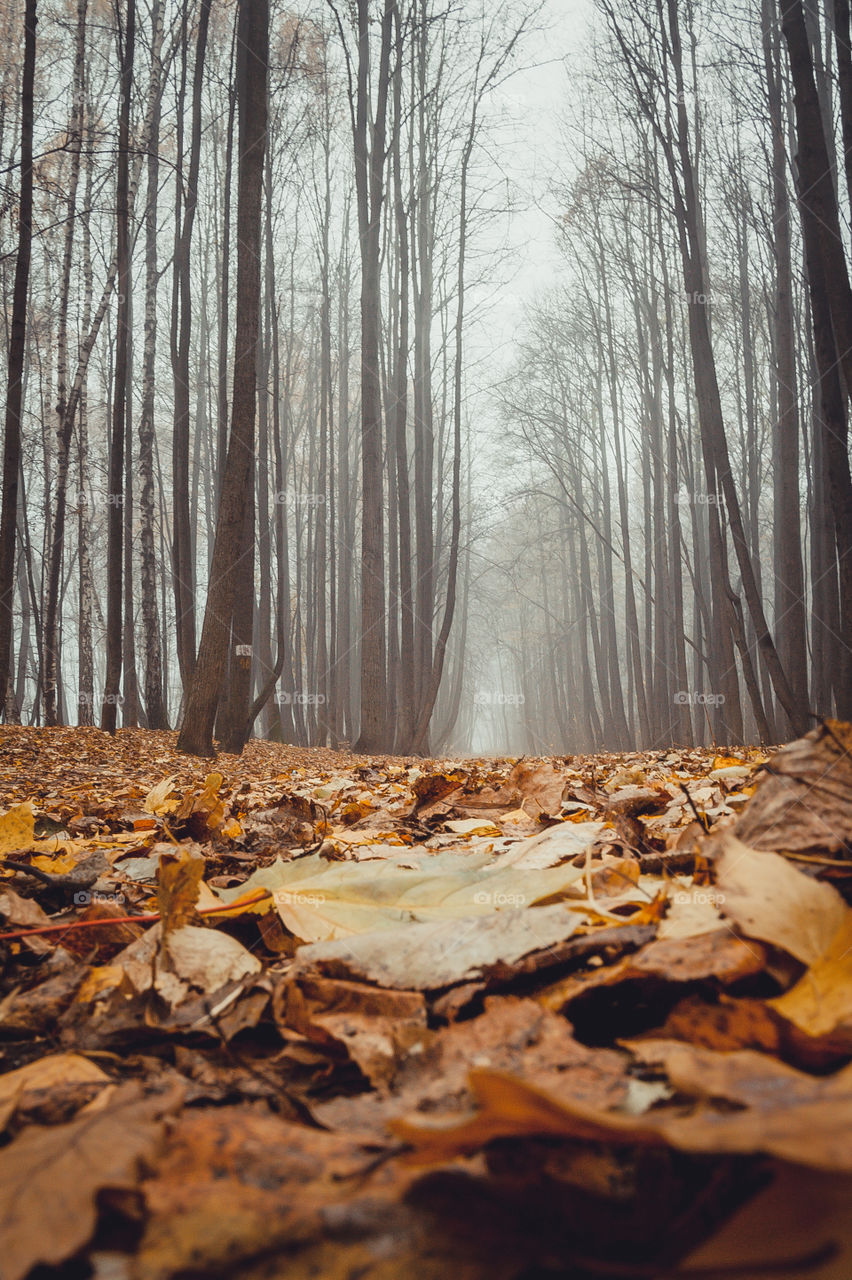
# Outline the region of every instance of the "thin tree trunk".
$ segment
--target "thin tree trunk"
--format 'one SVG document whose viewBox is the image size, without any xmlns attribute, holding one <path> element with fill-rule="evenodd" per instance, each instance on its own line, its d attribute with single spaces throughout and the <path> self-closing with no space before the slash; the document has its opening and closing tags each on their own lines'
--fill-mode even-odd
<svg viewBox="0 0 852 1280">
<path fill-rule="evenodd" d="M 160 113 L 158 100 L 153 119 L 147 159 L 147 200 L 145 218 L 145 306 L 141 411 L 139 425 L 140 578 L 142 619 L 145 638 L 144 676 L 144 699 L 148 726 L 156 731 L 168 728 L 164 697 L 163 670 L 157 587 L 154 504 L 155 500 L 154 455 L 158 272 L 157 255 Z M 163 32 L 163 0 L 156 0 L 153 14 L 152 75 L 161 78 L 161 52 Z"/>
<path fill-rule="evenodd" d="M 237 87 L 239 110 L 239 168 L 237 224 L 238 253 L 232 425 L 218 516 L 208 595 L 197 662 L 189 685 L 184 720 L 178 743 L 179 749 L 198 755 L 213 754 L 213 729 L 226 660 L 238 580 L 246 572 L 240 556 L 248 508 L 253 508 L 252 467 L 255 443 L 256 365 L 260 296 L 261 211 L 267 120 L 267 84 L 269 45 L 269 0 L 241 0 L 239 12 Z M 247 727 L 250 708 L 246 705 L 245 722 Z"/>
<path fill-rule="evenodd" d="M 116 252 L 118 295 L 115 368 L 109 454 L 108 507 L 106 670 L 100 727 L 111 734 L 116 730 L 122 663 L 123 490 L 124 450 L 127 416 L 129 347 L 130 341 L 130 273 L 129 228 L 131 205 L 129 178 L 130 117 L 133 80 L 133 68 L 135 33 L 135 0 L 126 0 L 125 20 L 122 24 L 118 7 L 116 11 L 119 27 L 119 50 L 121 70 L 121 103 L 119 123 L 117 177 L 117 229 Z"/>
<path fill-rule="evenodd" d="M 369 0 L 357 0 L 358 34 L 357 89 L 354 124 L 354 155 L 362 274 L 361 289 L 361 451 L 362 475 L 361 584 L 361 719 L 358 749 L 365 752 L 383 750 L 389 743 L 386 703 L 385 579 L 383 537 L 382 407 L 380 362 L 381 312 L 379 261 L 385 151 L 385 137 L 392 24 L 392 0 L 385 0 L 374 104 L 374 119 L 370 125 L 370 35 Z"/>
<path fill-rule="evenodd" d="M 19 228 L 8 356 L 2 491 L 2 510 L 0 514 L 0 676 L 4 697 L 10 679 L 13 648 L 13 608 L 19 472 L 21 463 L 21 430 L 23 373 L 26 344 L 26 318 L 32 239 L 33 195 L 33 157 L 34 80 L 36 52 L 36 0 L 26 0 L 24 62 L 21 93 L 21 173 L 19 203 Z"/>
<path fill-rule="evenodd" d="M 197 205 L 201 136 L 201 99 L 211 0 L 201 0 L 193 80 L 189 167 L 185 187 L 178 192 L 176 203 L 176 236 L 173 260 L 172 321 L 171 337 L 174 384 L 173 485 L 173 558 L 178 660 L 185 690 L 195 662 L 195 566 L 193 550 L 193 528 L 189 494 L 190 400 L 189 371 L 191 327 L 191 290 L 190 271 L 192 236 Z M 180 147 L 186 52 L 184 43 L 181 88 L 178 104 L 179 120 L 179 163 L 184 162 Z M 184 0 L 184 31 L 186 24 L 188 0 Z"/>
</svg>

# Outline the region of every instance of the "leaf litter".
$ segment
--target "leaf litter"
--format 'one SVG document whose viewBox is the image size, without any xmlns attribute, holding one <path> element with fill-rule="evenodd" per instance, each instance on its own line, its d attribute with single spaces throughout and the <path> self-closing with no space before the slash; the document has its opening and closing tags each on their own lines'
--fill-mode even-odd
<svg viewBox="0 0 852 1280">
<path fill-rule="evenodd" d="M 696 749 L 546 759 L 413 760 L 252 742 L 242 757 L 219 756 L 216 768 L 177 754 L 170 733 L 0 729 L 0 1125 L 0 1280 L 68 1274 L 127 1280 L 193 1276 L 470 1277 L 793 1275 L 849 1280 L 852 1237 L 840 1188 L 852 1189 L 852 729 L 831 720 L 772 756 L 749 748 L 722 754 Z M 748 1234 L 775 1212 L 784 1228 L 756 1242 Z"/>
</svg>

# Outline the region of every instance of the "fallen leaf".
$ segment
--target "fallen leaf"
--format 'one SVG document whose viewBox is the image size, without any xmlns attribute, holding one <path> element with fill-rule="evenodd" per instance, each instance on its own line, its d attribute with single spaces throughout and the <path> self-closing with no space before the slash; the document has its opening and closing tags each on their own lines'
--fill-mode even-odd
<svg viewBox="0 0 852 1280">
<path fill-rule="evenodd" d="M 164 852 L 160 858 L 157 867 L 157 901 L 164 935 L 197 919 L 196 906 L 199 897 L 205 865 L 204 859 L 197 850 L 181 847 L 170 853 Z"/>
<path fill-rule="evenodd" d="M 380 1088 L 387 1086 L 398 1070 L 400 1063 L 415 1046 L 421 1046 L 427 1034 L 427 1012 L 424 998 L 419 992 L 387 990 L 377 986 L 295 972 L 290 974 L 276 993 L 275 1008 L 280 1024 L 322 1043 L 335 1042 L 342 1045 L 374 1086 Z"/>
<path fill-rule="evenodd" d="M 846 923 L 850 911 L 837 890 L 802 873 L 780 855 L 752 850 L 732 835 L 719 836 L 715 851 L 718 896 L 723 912 L 743 933 L 781 948 L 806 964 L 811 964 L 825 955 L 839 931 Z"/>
<path fill-rule="evenodd" d="M 500 829 L 492 822 L 484 819 L 472 818 L 473 819 L 453 820 L 447 821 L 444 825 L 446 829 L 456 834 L 464 836 L 471 835 L 500 836 Z"/>
<path fill-rule="evenodd" d="M 314 967 L 330 975 L 365 980 L 394 989 L 433 990 L 455 984 L 483 979 L 495 968 L 509 970 L 525 958 L 541 952 L 545 960 L 551 947 L 571 937 L 584 921 L 581 914 L 564 905 L 501 911 L 484 916 L 419 923 L 303 946 L 297 954 L 297 971 Z"/>
<path fill-rule="evenodd" d="M 757 1060 L 753 1093 L 755 1104 L 735 1111 L 699 1104 L 688 1114 L 670 1104 L 636 1118 L 562 1098 L 507 1073 L 484 1070 L 470 1071 L 470 1085 L 480 1107 L 473 1116 L 452 1127 L 427 1126 L 402 1119 L 392 1122 L 392 1131 L 412 1146 L 411 1159 L 416 1162 L 442 1162 L 477 1151 L 494 1139 L 538 1135 L 577 1140 L 642 1145 L 664 1145 L 695 1154 L 768 1154 L 813 1168 L 852 1174 L 852 1153 L 846 1136 L 852 1122 L 852 1072 L 848 1068 L 827 1082 L 804 1075 L 760 1055 L 749 1055 Z M 788 1100 L 791 1080 L 795 1078 L 798 1092 L 793 1102 Z"/>
<path fill-rule="evenodd" d="M 488 854 L 475 858 L 456 854 L 433 859 L 434 868 L 412 869 L 399 860 L 387 859 L 379 868 L 359 862 L 330 862 L 316 854 L 287 863 L 280 861 L 255 873 L 240 887 L 219 892 L 218 897 L 227 904 L 264 887 L 273 897 L 250 910 L 268 910 L 274 904 L 285 926 L 298 938 L 309 943 L 437 919 L 461 919 L 521 906 L 533 907 L 537 901 L 579 895 L 573 887 L 583 871 L 571 867 L 524 873 L 505 860 L 488 865 Z"/>
<path fill-rule="evenodd" d="M 175 813 L 180 806 L 180 797 L 175 788 L 176 775 L 171 775 L 157 784 L 149 791 L 144 800 L 142 806 L 145 811 L 157 815 L 169 815 Z"/>
<path fill-rule="evenodd" d="M 393 1084 L 393 1093 L 355 1099 L 341 1097 L 316 1108 L 322 1122 L 347 1132 L 365 1131 L 365 1136 L 386 1137 L 388 1122 L 404 1108 L 449 1118 L 468 1112 L 475 1101 L 467 1080 L 471 1067 L 517 1072 L 557 1092 L 566 1091 L 573 1097 L 599 1106 L 622 1105 L 629 1093 L 626 1055 L 611 1049 L 589 1048 L 576 1040 L 567 1021 L 530 999 L 511 997 L 487 997 L 482 1015 L 469 1022 L 457 1023 L 431 1034 L 418 1054 L 401 1060 Z"/>
<path fill-rule="evenodd" d="M 29 1096 L 45 1090 L 54 1090 L 66 1085 L 98 1083 L 109 1084 L 109 1077 L 89 1059 L 73 1053 L 59 1053 L 37 1059 L 25 1066 L 0 1075 L 0 1132 L 4 1129 L 20 1104 L 24 1104 Z"/>
<path fill-rule="evenodd" d="M 28 801 L 12 807 L 0 816 L 0 856 L 5 856 L 14 852 L 28 851 L 32 848 L 34 841 L 34 806 Z"/>
<path fill-rule="evenodd" d="M 97 1219 L 97 1196 L 104 1188 L 131 1188 L 137 1186 L 141 1161 L 152 1158 L 162 1135 L 165 1114 L 176 1106 L 179 1099 L 175 1093 L 144 1098 L 139 1084 L 129 1083 L 121 1087 L 108 1108 L 79 1116 L 70 1123 L 46 1128 L 31 1126 L 0 1151 L 0 1233 L 3 1239 L 2 1280 L 22 1280 L 37 1264 L 58 1265 L 70 1257 L 92 1237 Z"/>
<path fill-rule="evenodd" d="M 768 776 L 763 779 L 745 808 L 734 830 L 738 839 L 754 848 L 847 857 L 852 846 L 852 726 L 839 721 L 827 719 L 823 724 L 773 755 L 768 763 Z"/>
<path fill-rule="evenodd" d="M 603 822 L 561 822 L 532 837 L 524 840 L 515 845 L 503 861 L 503 866 L 511 866 L 518 870 L 539 870 L 553 867 L 573 859 L 595 845 L 607 825 Z"/>
<path fill-rule="evenodd" d="M 236 939 L 221 931 L 187 924 L 172 930 L 164 940 L 164 948 L 175 973 L 184 981 L 212 994 L 228 983 L 259 973 L 262 968 L 261 962 Z"/>
<path fill-rule="evenodd" d="M 831 1035 L 835 1038 L 842 1033 L 852 1051 L 852 911 L 847 911 L 846 919 L 820 957 L 812 963 L 797 983 L 784 994 L 769 1001 L 770 1005 L 783 1017 L 793 1023 L 808 1035 L 815 1037 Z"/>
</svg>

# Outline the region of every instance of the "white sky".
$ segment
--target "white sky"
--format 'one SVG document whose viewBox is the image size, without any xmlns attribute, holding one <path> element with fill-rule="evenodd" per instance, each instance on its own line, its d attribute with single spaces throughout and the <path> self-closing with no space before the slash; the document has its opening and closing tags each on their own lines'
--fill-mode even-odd
<svg viewBox="0 0 852 1280">
<path fill-rule="evenodd" d="M 521 68 L 499 91 L 500 103 L 510 124 L 501 129 L 501 162 L 510 178 L 517 209 L 509 219 L 508 232 L 512 267 L 511 276 L 500 290 L 498 304 L 500 345 L 511 344 L 523 319 L 523 307 L 553 283 L 561 261 L 555 247 L 552 217 L 555 206 L 550 190 L 555 175 L 570 170 L 570 157 L 564 156 L 562 123 L 571 109 L 571 65 L 580 62 L 592 16 L 592 0 L 550 0 L 538 29 L 525 42 Z M 492 343 L 497 335 L 491 327 Z"/>
</svg>

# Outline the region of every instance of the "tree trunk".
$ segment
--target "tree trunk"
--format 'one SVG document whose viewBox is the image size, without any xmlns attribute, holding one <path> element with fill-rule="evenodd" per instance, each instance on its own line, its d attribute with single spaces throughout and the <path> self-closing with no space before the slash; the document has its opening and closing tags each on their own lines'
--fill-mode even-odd
<svg viewBox="0 0 852 1280">
<path fill-rule="evenodd" d="M 197 192 L 201 136 L 201 97 L 211 0 L 201 0 L 193 80 L 189 167 L 185 187 L 179 187 L 176 199 L 176 232 L 173 267 L 171 346 L 174 384 L 173 483 L 173 565 L 178 661 L 185 691 L 195 661 L 195 569 L 189 489 L 190 401 L 189 370 L 191 327 L 191 291 L 190 270 L 192 235 L 197 205 Z M 178 105 L 178 163 L 182 166 L 182 115 L 186 65 L 186 44 L 184 40 L 181 84 Z M 186 27 L 188 0 L 184 0 L 184 32 Z M 177 181 L 182 184 L 182 172 Z"/>
<path fill-rule="evenodd" d="M 787 45 L 794 88 L 797 139 L 796 176 L 813 325 L 815 358 L 820 380 L 821 413 L 816 428 L 821 431 L 832 518 L 839 562 L 841 630 L 845 638 L 852 628 L 852 478 L 850 474 L 846 408 L 852 384 L 852 299 L 826 137 L 801 0 L 789 0 L 783 11 L 782 28 Z M 844 717 L 852 716 L 852 661 L 844 644 L 841 675 L 836 688 L 837 714 Z M 837 375 L 841 372 L 845 389 Z"/>
<path fill-rule="evenodd" d="M 380 353 L 381 328 L 380 241 L 392 17 L 392 0 L 385 0 L 372 124 L 370 120 L 370 37 L 369 0 L 357 0 L 358 36 L 357 89 L 353 129 L 356 186 L 362 275 L 361 284 L 361 451 L 362 475 L 361 584 L 361 724 L 357 749 L 364 752 L 379 751 L 388 747 L 388 727 L 386 717 L 386 686 L 385 599 L 381 386 Z"/>
<path fill-rule="evenodd" d="M 144 699 L 148 725 L 152 729 L 161 730 L 169 728 L 164 697 L 162 653 L 157 588 L 154 505 L 154 458 L 158 267 L 157 258 L 160 110 L 158 101 L 153 118 L 147 160 L 147 197 L 145 221 L 145 304 L 141 414 L 139 424 L 139 477 L 141 603 L 143 627 L 145 635 L 144 678 Z M 163 0 L 156 0 L 153 14 L 152 59 L 152 78 L 161 66 L 161 52 L 163 32 Z"/>
<path fill-rule="evenodd" d="M 19 228 L 8 355 L 2 490 L 2 510 L 0 514 L 0 677 L 4 696 L 10 678 L 13 647 L 13 607 L 19 471 L 21 463 L 21 431 L 23 372 L 26 342 L 26 318 L 32 238 L 33 192 L 33 147 L 34 85 L 36 46 L 36 0 L 26 0 L 24 61 L 21 92 L 21 172 L 19 206 Z"/>
<path fill-rule="evenodd" d="M 109 454 L 108 507 L 106 670 L 100 727 L 111 734 L 116 730 L 122 662 L 123 497 L 123 479 L 128 387 L 128 361 L 130 337 L 130 265 L 129 242 L 130 203 L 129 171 L 130 121 L 135 33 L 135 0 L 127 0 L 123 26 L 117 7 L 119 50 L 121 73 L 121 100 L 119 125 L 116 199 L 117 215 L 116 255 L 118 294 L 115 366 Z"/>
<path fill-rule="evenodd" d="M 178 743 L 179 749 L 198 755 L 213 755 L 213 726 L 226 662 L 237 584 L 246 567 L 239 559 L 248 506 L 253 505 L 252 464 L 255 443 L 256 365 L 260 296 L 261 210 L 267 119 L 268 30 L 269 0 L 241 0 L 239 14 L 237 81 L 239 118 L 237 299 L 231 432 L 219 508 L 208 595 L 197 662 L 189 684 L 184 720 Z"/>
</svg>

